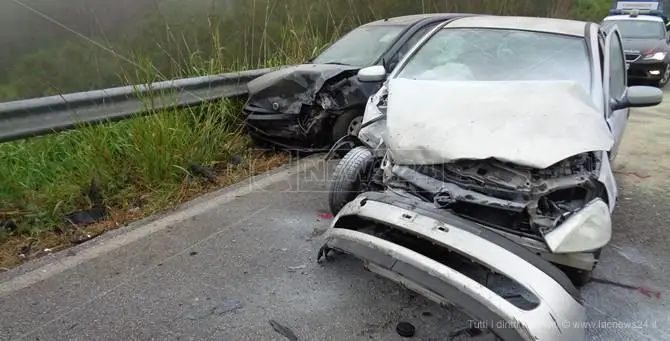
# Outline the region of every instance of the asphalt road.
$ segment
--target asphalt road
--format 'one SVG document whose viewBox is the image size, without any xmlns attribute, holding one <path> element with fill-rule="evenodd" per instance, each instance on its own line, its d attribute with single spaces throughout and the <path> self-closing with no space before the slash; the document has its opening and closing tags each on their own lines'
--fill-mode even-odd
<svg viewBox="0 0 670 341">
<path fill-rule="evenodd" d="M 394 329 L 399 321 L 409 321 L 416 326 L 418 340 L 446 340 L 445 333 L 468 325 L 467 318 L 459 312 L 443 309 L 400 287 L 365 271 L 357 260 L 344 257 L 323 266 L 316 264 L 316 252 L 321 244 L 318 235 L 328 224 L 326 209 L 328 169 L 314 159 L 301 164 L 310 169 L 288 172 L 282 171 L 202 198 L 179 211 L 110 233 L 90 243 L 37 261 L 0 275 L 0 340 L 285 340 L 268 322 L 273 320 L 290 330 L 301 340 L 400 340 Z M 670 148 L 670 101 L 669 97 L 660 107 L 634 111 L 616 165 L 621 192 L 621 203 L 616 212 L 614 240 L 604 253 L 594 276 L 661 291 L 661 298 L 647 297 L 638 291 L 597 283 L 588 284 L 583 290 L 593 325 L 587 329 L 594 340 L 670 340 L 670 301 L 666 287 L 670 280 L 669 233 L 664 230 L 670 218 L 669 200 Z"/>
</svg>

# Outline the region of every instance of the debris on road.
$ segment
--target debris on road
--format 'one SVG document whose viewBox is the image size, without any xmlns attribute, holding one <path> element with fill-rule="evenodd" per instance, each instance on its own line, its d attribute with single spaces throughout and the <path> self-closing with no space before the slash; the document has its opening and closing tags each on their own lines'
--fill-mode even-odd
<svg viewBox="0 0 670 341">
<path fill-rule="evenodd" d="M 207 317 L 213 315 L 217 315 L 221 316 L 227 313 L 235 311 L 244 307 L 244 304 L 240 301 L 236 299 L 228 299 L 217 305 L 208 307 L 207 309 L 194 313 L 186 315 L 186 318 L 190 320 L 199 320 Z"/>
<path fill-rule="evenodd" d="M 396 331 L 400 336 L 405 337 L 413 337 L 415 333 L 415 328 L 411 323 L 407 322 L 399 322 L 396 327 Z"/>
<path fill-rule="evenodd" d="M 302 264 L 304 265 L 292 266 L 288 267 L 288 272 L 295 272 L 299 270 L 307 268 L 306 267 L 306 265 Z"/>
<path fill-rule="evenodd" d="M 276 321 L 271 319 L 269 322 L 272 327 L 275 331 L 288 339 L 288 340 L 292 341 L 296 341 L 299 339 L 298 338 L 292 330 Z"/>
</svg>

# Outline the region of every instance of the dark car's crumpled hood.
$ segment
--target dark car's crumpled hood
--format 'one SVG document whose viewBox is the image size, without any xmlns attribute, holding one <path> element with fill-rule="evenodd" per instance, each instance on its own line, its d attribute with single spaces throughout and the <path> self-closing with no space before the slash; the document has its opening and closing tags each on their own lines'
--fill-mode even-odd
<svg viewBox="0 0 670 341">
<path fill-rule="evenodd" d="M 623 39 L 623 47 L 625 51 L 630 52 L 639 53 L 643 53 L 650 50 L 663 51 L 667 51 L 667 45 L 664 40 L 650 39 Z"/>
<path fill-rule="evenodd" d="M 311 105 L 316 95 L 327 81 L 344 73 L 354 74 L 359 68 L 355 66 L 331 64 L 302 64 L 281 69 L 267 74 L 257 78 L 248 83 L 249 95 L 248 105 L 254 107 L 274 112 L 296 114 L 300 112 L 302 105 Z"/>
</svg>

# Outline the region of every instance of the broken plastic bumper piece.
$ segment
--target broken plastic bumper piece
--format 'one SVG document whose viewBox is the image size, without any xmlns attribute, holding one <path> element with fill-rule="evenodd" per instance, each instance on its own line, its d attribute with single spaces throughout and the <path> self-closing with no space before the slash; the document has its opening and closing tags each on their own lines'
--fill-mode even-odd
<svg viewBox="0 0 670 341">
<path fill-rule="evenodd" d="M 487 329 L 503 340 L 566 341 L 580 341 L 585 339 L 585 329 L 579 327 L 586 320 L 585 309 L 581 304 L 578 291 L 559 269 L 523 247 L 477 224 L 436 208 L 421 200 L 392 193 L 367 192 L 360 195 L 341 210 L 333 220 L 326 234 L 325 248 L 332 249 L 355 256 L 363 261 L 367 269 L 404 286 L 442 305 L 455 305 L 471 316 L 481 329 Z M 427 255 L 426 249 L 407 247 L 372 234 L 357 230 L 361 221 L 379 223 L 399 232 L 427 241 L 436 248 L 461 255 L 497 274 L 501 274 L 515 281 L 534 296 L 535 303 L 532 308 L 519 306 L 467 275 Z"/>
</svg>

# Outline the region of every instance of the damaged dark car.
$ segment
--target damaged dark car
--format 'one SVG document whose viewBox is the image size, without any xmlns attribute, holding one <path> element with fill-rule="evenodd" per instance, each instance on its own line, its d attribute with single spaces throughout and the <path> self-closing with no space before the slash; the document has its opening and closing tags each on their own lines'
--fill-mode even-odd
<svg viewBox="0 0 670 341">
<path fill-rule="evenodd" d="M 351 31 L 307 63 L 283 68 L 255 79 L 248 84 L 249 97 L 244 109 L 246 128 L 257 144 L 276 146 L 284 149 L 303 150 L 324 150 L 344 136 L 357 134 L 361 124 L 366 102 L 381 86 L 381 82 L 360 82 L 356 76 L 359 69 L 380 64 L 390 71 L 421 38 L 438 24 L 468 14 L 421 14 L 391 18 L 368 23 Z"/>
</svg>

